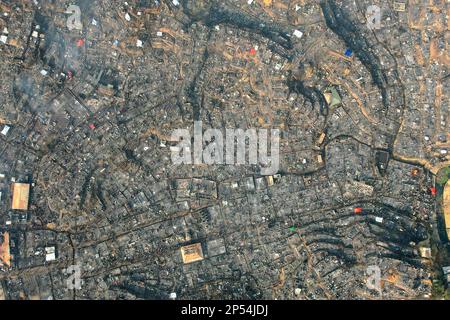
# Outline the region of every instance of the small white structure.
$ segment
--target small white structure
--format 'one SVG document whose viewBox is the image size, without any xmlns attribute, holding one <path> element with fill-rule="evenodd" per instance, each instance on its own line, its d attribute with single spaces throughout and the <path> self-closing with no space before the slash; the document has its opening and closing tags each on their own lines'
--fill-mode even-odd
<svg viewBox="0 0 450 320">
<path fill-rule="evenodd" d="M 7 125 L 5 125 L 1 132 L 2 135 L 6 136 L 10 129 L 11 128 Z"/>
<path fill-rule="evenodd" d="M 298 38 L 302 38 L 303 34 L 304 33 L 298 30 L 295 30 L 293 34 L 295 36 Z"/>
</svg>

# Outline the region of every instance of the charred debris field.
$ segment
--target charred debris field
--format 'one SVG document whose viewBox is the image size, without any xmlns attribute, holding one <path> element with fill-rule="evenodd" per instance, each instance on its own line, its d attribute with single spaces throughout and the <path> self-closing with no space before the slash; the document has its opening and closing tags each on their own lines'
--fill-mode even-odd
<svg viewBox="0 0 450 320">
<path fill-rule="evenodd" d="M 2 61 L 0 108 L 0 299 L 149 300 L 223 299 L 286 300 L 337 299 L 448 299 L 448 239 L 450 231 L 448 179 L 449 155 L 449 43 L 450 9 L 447 1 L 336 1 L 244 0 L 202 1 L 198 0 L 64 1 L 2 1 L 0 2 L 0 54 Z M 260 136 L 268 131 L 279 133 L 267 144 Z M 232 130 L 231 152 L 225 145 L 226 130 Z M 267 157 L 274 170 L 267 174 Z"/>
</svg>

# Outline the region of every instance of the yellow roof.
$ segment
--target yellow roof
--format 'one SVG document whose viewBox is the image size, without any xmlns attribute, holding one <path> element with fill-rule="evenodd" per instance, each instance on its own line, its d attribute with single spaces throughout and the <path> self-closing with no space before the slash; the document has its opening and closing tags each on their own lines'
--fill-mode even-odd
<svg viewBox="0 0 450 320">
<path fill-rule="evenodd" d="M 185 246 L 181 247 L 181 252 L 183 260 L 185 264 L 203 260 L 203 255 L 202 248 L 200 243 L 197 243 Z"/>
<path fill-rule="evenodd" d="M 443 199 L 443 205 L 445 222 L 447 234 L 447 235 L 450 240 L 450 179 L 446 184 L 444 188 Z"/>
<path fill-rule="evenodd" d="M 13 186 L 13 192 L 12 209 L 15 210 L 28 210 L 29 195 L 30 189 L 30 185 L 25 183 L 14 183 Z"/>
</svg>

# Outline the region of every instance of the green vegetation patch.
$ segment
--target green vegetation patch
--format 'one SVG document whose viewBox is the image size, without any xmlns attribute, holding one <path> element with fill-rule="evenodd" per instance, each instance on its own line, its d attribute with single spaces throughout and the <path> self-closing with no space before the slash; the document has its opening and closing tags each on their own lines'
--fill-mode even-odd
<svg viewBox="0 0 450 320">
<path fill-rule="evenodd" d="M 439 171 L 436 177 L 436 182 L 440 187 L 444 187 L 450 177 L 450 166 Z"/>
</svg>

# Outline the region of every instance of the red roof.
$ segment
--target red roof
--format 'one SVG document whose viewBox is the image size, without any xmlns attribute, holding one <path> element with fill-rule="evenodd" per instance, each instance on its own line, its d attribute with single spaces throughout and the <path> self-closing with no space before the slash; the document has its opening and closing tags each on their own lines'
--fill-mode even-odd
<svg viewBox="0 0 450 320">
<path fill-rule="evenodd" d="M 437 193 L 437 189 L 435 187 L 431 187 L 430 190 L 431 193 L 434 197 Z"/>
</svg>

